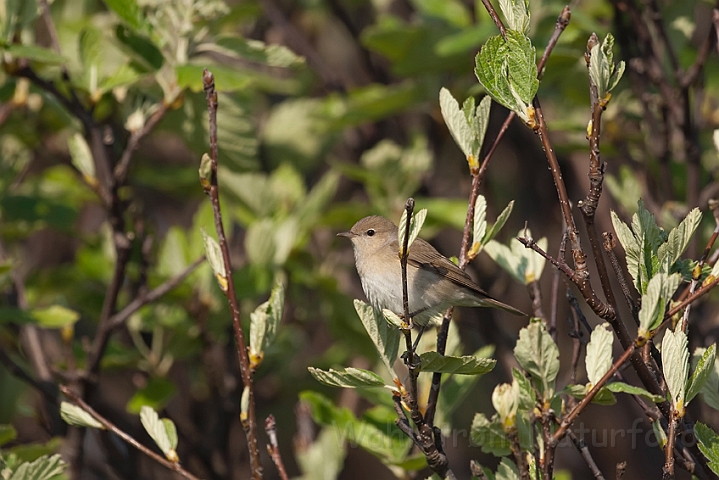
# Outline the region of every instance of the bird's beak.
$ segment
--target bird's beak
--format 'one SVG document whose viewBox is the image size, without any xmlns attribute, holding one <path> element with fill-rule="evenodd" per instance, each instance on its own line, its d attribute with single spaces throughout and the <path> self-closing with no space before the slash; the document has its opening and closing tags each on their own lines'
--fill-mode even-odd
<svg viewBox="0 0 719 480">
<path fill-rule="evenodd" d="M 344 231 L 346 232 L 341 232 L 337 233 L 337 236 L 342 237 L 350 238 L 350 239 L 356 236 L 356 234 L 355 234 L 350 231 Z"/>
</svg>

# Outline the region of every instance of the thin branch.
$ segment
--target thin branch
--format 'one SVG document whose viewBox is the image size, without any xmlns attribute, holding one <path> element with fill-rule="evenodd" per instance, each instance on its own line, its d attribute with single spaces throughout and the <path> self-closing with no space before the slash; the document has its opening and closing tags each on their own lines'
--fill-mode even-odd
<svg viewBox="0 0 719 480">
<path fill-rule="evenodd" d="M 112 333 L 123 324 L 136 312 L 144 306 L 157 300 L 176 287 L 181 283 L 200 265 L 204 262 L 205 257 L 203 255 L 175 276 L 167 280 L 149 292 L 138 296 L 128 304 L 119 312 L 110 317 L 103 325 L 96 334 L 91 351 L 88 357 L 88 363 L 87 372 L 90 373 L 97 371 L 105 349 Z"/>
<path fill-rule="evenodd" d="M 127 305 L 119 312 L 112 316 L 109 323 L 111 328 L 116 328 L 121 325 L 138 310 L 144 306 L 157 300 L 179 285 L 196 269 L 205 262 L 205 256 L 202 255 L 175 276 L 167 280 L 147 293 L 140 295 Z"/>
<path fill-rule="evenodd" d="M 477 172 L 472 172 L 473 178 L 468 204 L 468 208 L 463 233 L 459 257 L 459 268 L 464 270 L 471 259 L 467 256 L 470 246 L 470 238 L 474 213 L 474 207 L 480 186 L 483 180 L 490 162 L 499 144 L 509 127 L 516 114 L 512 110 L 507 116 L 492 144 L 483 159 Z M 548 58 L 556 45 L 558 38 L 567 26 L 571 16 L 569 8 L 565 7 L 558 17 L 553 34 L 538 64 L 538 75 L 542 72 Z M 441 384 L 442 374 L 436 371 L 433 375 L 425 415 L 425 420 L 429 425 L 433 425 Z M 449 330 L 449 326 L 453 313 L 453 309 L 451 306 L 445 313 L 437 336 L 437 352 L 444 356 Z M 484 5 L 502 33 L 504 28 L 489 0 L 483 0 Z"/>
<path fill-rule="evenodd" d="M 56 394 L 47 382 L 38 382 L 9 356 L 3 347 L 0 351 L 0 363 L 2 363 L 10 373 L 36 390 L 50 403 L 57 404 L 58 402 Z"/>
<path fill-rule="evenodd" d="M 409 251 L 409 237 L 411 220 L 415 203 L 413 198 L 409 198 L 405 204 L 406 220 L 405 225 L 400 225 L 405 231 L 404 241 L 400 255 L 400 261 L 402 272 L 402 279 L 404 320 L 408 323 L 408 328 L 402 330 L 406 344 L 405 360 L 409 373 L 410 388 L 401 397 L 410 408 L 410 417 L 417 428 L 418 432 L 410 437 L 414 439 L 425 456 L 428 466 L 442 478 L 454 478 L 454 474 L 450 469 L 447 457 L 442 450 L 441 440 L 432 427 L 428 425 L 419 409 L 417 400 L 418 396 L 417 379 L 419 372 L 417 368 L 418 364 L 411 338 L 412 320 L 410 316 L 408 300 L 407 269 L 407 263 Z M 406 429 L 402 430 L 407 433 Z"/>
<path fill-rule="evenodd" d="M 559 291 L 559 286 L 560 272 L 558 268 L 553 271 L 552 283 L 551 306 L 550 315 L 547 327 L 549 333 L 556 344 L 557 336 L 557 331 L 556 327 L 557 321 L 557 315 Z M 564 232 L 561 239 L 557 259 L 564 259 L 565 255 L 567 239 L 566 230 L 566 226 L 562 230 Z"/>
<path fill-rule="evenodd" d="M 211 169 L 210 185 L 208 191 L 212 206 L 215 226 L 222 255 L 226 274 L 227 288 L 223 290 L 229 303 L 236 343 L 242 380 L 244 387 L 248 393 L 248 402 L 246 416 L 242 415 L 242 425 L 247 439 L 252 477 L 256 480 L 262 479 L 262 473 L 257 436 L 257 424 L 255 416 L 255 406 L 253 382 L 248 353 L 241 322 L 239 307 L 235 291 L 228 243 L 225 235 L 220 206 L 219 189 L 217 178 L 218 155 L 217 134 L 217 120 L 218 98 L 212 73 L 205 69 L 202 78 L 207 100 L 209 115 L 209 126 Z"/>
<path fill-rule="evenodd" d="M 549 139 L 549 134 L 547 126 L 539 100 L 535 95 L 534 103 L 535 115 L 537 121 L 538 133 L 547 158 L 558 195 L 561 210 L 567 226 L 567 230 L 574 263 L 575 274 L 576 278 L 575 282 L 582 292 L 593 310 L 605 311 L 611 308 L 602 303 L 594 294 L 589 281 L 589 273 L 586 261 L 586 256 L 582 249 L 577 228 L 571 213 L 570 203 L 558 160 Z"/>
<path fill-rule="evenodd" d="M 635 344 L 633 343 L 625 351 L 622 355 L 596 384 L 592 388 L 586 395 L 569 413 L 561 422 L 559 426 L 549 440 L 549 445 L 555 447 L 564 436 L 567 430 L 576 418 L 591 402 L 596 395 L 601 389 L 611 378 L 622 365 L 631 357 L 635 350 Z"/>
<path fill-rule="evenodd" d="M 605 478 L 593 458 L 586 444 L 583 440 L 578 439 L 572 430 L 568 429 L 567 433 L 570 439 L 579 452 L 580 454 L 587 464 L 595 479 L 600 480 L 604 480 Z"/>
<path fill-rule="evenodd" d="M 269 443 L 267 446 L 267 450 L 271 457 L 277 469 L 281 480 L 289 480 L 280 454 L 278 441 L 277 437 L 276 422 L 274 415 L 270 414 L 265 421 L 265 430 L 269 439 Z"/>
<path fill-rule="evenodd" d="M 165 115 L 168 110 L 169 106 L 164 99 L 159 105 L 156 111 L 151 115 L 140 129 L 132 132 L 125 148 L 115 168 L 113 173 L 115 181 L 118 185 L 124 184 L 132 157 L 139 144 L 140 140 L 150 133 Z"/>
<path fill-rule="evenodd" d="M 673 406 L 672 406 L 667 435 L 667 443 L 665 446 L 665 463 L 663 467 L 663 471 L 662 480 L 668 480 L 673 479 L 675 474 L 674 465 L 674 448 L 675 442 L 677 421 L 676 412 Z"/>
<path fill-rule="evenodd" d="M 183 468 L 179 463 L 171 462 L 164 457 L 156 453 L 119 428 L 97 412 L 91 407 L 78 395 L 65 385 L 60 385 L 60 390 L 64 395 L 81 408 L 92 416 L 96 420 L 103 425 L 104 428 L 118 436 L 124 440 L 133 447 L 146 455 L 167 468 L 190 480 L 198 480 L 200 479 Z"/>
<path fill-rule="evenodd" d="M 609 258 L 616 278 L 631 312 L 637 326 L 639 325 L 639 321 L 638 314 L 639 308 L 632 296 L 622 269 L 616 256 L 614 249 L 616 246 L 616 240 L 614 236 L 611 232 L 603 232 L 603 246 Z"/>
<path fill-rule="evenodd" d="M 490 17 L 497 27 L 502 37 L 506 39 L 506 29 L 504 25 L 496 11 L 490 1 L 491 0 L 481 0 Z"/>
</svg>

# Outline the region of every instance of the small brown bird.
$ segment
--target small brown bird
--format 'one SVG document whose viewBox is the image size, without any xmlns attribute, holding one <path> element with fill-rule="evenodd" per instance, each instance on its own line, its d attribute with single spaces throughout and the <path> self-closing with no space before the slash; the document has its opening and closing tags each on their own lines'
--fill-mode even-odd
<svg viewBox="0 0 719 480">
<path fill-rule="evenodd" d="M 516 315 L 526 314 L 489 296 L 463 271 L 424 240 L 418 238 L 410 245 L 407 266 L 409 312 L 415 324 L 425 327 L 431 319 L 451 306 L 496 307 Z M 388 309 L 399 315 L 403 315 L 403 300 L 397 226 L 382 216 L 369 216 L 360 220 L 347 232 L 337 234 L 352 240 L 356 266 L 364 292 L 376 310 Z"/>
</svg>

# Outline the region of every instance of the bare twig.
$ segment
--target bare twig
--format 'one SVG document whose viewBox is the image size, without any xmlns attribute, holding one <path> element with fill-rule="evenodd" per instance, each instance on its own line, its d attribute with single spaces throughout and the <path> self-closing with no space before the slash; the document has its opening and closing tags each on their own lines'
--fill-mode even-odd
<svg viewBox="0 0 719 480">
<path fill-rule="evenodd" d="M 415 203 L 413 198 L 409 198 L 405 204 L 406 224 L 399 227 L 405 229 L 404 241 L 400 255 L 402 274 L 404 320 L 408 323 L 407 328 L 402 330 L 406 344 L 405 360 L 409 373 L 410 388 L 402 395 L 402 399 L 410 408 L 410 417 L 417 428 L 418 432 L 414 433 L 406 424 L 402 429 L 402 415 L 398 424 L 404 433 L 413 432 L 410 436 L 419 447 L 425 456 L 429 467 L 443 478 L 455 478 L 453 473 L 450 469 L 448 460 L 442 449 L 441 440 L 438 433 L 425 420 L 419 410 L 417 398 L 418 392 L 417 388 L 418 364 L 411 338 L 412 320 L 410 316 L 408 300 L 407 265 L 409 250 L 408 246 L 411 220 Z"/>
<path fill-rule="evenodd" d="M 124 440 L 133 447 L 167 468 L 190 480 L 199 480 L 198 478 L 186 470 L 177 462 L 171 462 L 164 457 L 156 453 L 119 428 L 97 412 L 91 407 L 78 395 L 65 385 L 60 385 L 60 391 L 74 403 L 92 416 L 96 420 L 103 425 L 104 428 L 112 432 Z"/>
<path fill-rule="evenodd" d="M 596 395 L 601 389 L 624 363 L 631 357 L 635 350 L 635 344 L 633 343 L 625 351 L 622 355 L 605 374 L 592 388 L 586 395 L 569 413 L 561 422 L 559 426 L 549 440 L 549 445 L 555 447 L 564 436 L 567 430 L 576 418 L 591 402 Z"/>
<path fill-rule="evenodd" d="M 609 258 L 616 278 L 619 284 L 626 301 L 631 311 L 633 317 L 637 326 L 639 325 L 638 312 L 639 308 L 633 298 L 627 283 L 622 269 L 614 251 L 616 244 L 616 240 L 614 236 L 611 232 L 603 232 L 603 247 Z"/>
<path fill-rule="evenodd" d="M 570 439 L 581 455 L 587 464 L 595 479 L 600 480 L 604 480 L 605 478 L 600 470 L 596 464 L 587 446 L 583 439 L 582 440 L 578 439 L 572 430 L 568 429 L 567 433 Z"/>
<path fill-rule="evenodd" d="M 203 255 L 187 267 L 177 275 L 167 280 L 160 285 L 149 292 L 140 295 L 133 300 L 120 311 L 109 318 L 98 331 L 94 339 L 92 348 L 88 358 L 88 363 L 87 372 L 89 373 L 97 371 L 109 338 L 114 330 L 118 328 L 137 311 L 144 306 L 155 301 L 176 287 L 190 275 L 197 267 L 203 263 L 205 257 Z"/>
<path fill-rule="evenodd" d="M 560 273 L 559 269 L 555 269 L 553 273 L 552 284 L 552 292 L 550 316 L 547 327 L 549 333 L 556 344 L 557 331 L 556 327 L 557 321 L 557 315 L 559 291 L 559 285 Z M 558 259 L 564 259 L 565 255 L 567 239 L 566 231 L 566 227 L 563 228 L 563 233 L 558 252 Z"/>
<path fill-rule="evenodd" d="M 506 38 L 506 29 L 504 25 L 496 11 L 490 1 L 491 0 L 481 0 L 490 17 L 497 27 L 501 35 Z"/>
<path fill-rule="evenodd" d="M 246 416 L 242 415 L 242 425 L 247 439 L 250 456 L 250 464 L 252 477 L 256 480 L 262 479 L 262 467 L 260 461 L 257 433 L 253 382 L 248 353 L 241 322 L 239 307 L 235 291 L 228 243 L 225 235 L 220 206 L 218 181 L 217 180 L 218 153 L 217 136 L 217 120 L 218 98 L 212 73 L 205 69 L 202 77 L 208 105 L 211 167 L 210 185 L 208 191 L 211 201 L 218 240 L 223 259 L 226 274 L 227 288 L 223 290 L 229 303 L 236 343 L 243 385 L 248 393 L 248 402 Z"/>
<path fill-rule="evenodd" d="M 677 421 L 676 412 L 673 406 L 672 406 L 667 435 L 667 442 L 665 446 L 665 463 L 663 467 L 663 471 L 662 480 L 669 480 L 674 478 L 674 450 L 676 431 Z"/>
<path fill-rule="evenodd" d="M 289 480 L 280 454 L 278 441 L 277 437 L 276 422 L 274 415 L 270 414 L 265 421 L 265 430 L 269 439 L 269 443 L 267 446 L 267 450 L 271 457 L 277 469 L 281 480 Z"/>
<path fill-rule="evenodd" d="M 165 115 L 168 110 L 169 106 L 164 99 L 155 111 L 147 120 L 141 128 L 131 133 L 130 137 L 124 150 L 113 172 L 116 184 L 120 185 L 124 183 L 128 172 L 132 156 L 139 144 L 140 140 L 150 133 Z"/>
</svg>

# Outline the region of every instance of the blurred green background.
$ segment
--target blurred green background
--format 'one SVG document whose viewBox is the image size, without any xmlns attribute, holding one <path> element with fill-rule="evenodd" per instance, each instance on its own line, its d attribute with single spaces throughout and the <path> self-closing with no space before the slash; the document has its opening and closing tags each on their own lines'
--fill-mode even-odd
<svg viewBox="0 0 719 480">
<path fill-rule="evenodd" d="M 204 67 L 213 71 L 219 95 L 220 192 L 243 319 L 268 297 L 274 281 L 283 281 L 287 294 L 282 325 L 255 378 L 258 419 L 276 415 L 281 449 L 291 477 L 357 479 L 402 477 L 423 463 L 404 459 L 408 444 L 402 435 L 347 444 L 323 426 L 343 414 L 358 419 L 353 428 L 393 428 L 394 415 L 388 395 L 324 388 L 309 375 L 307 367 L 355 366 L 372 369 L 378 357 L 353 308 L 352 299 L 363 298 L 349 243 L 334 236 L 367 214 L 382 214 L 397 222 L 408 195 L 429 212 L 422 235 L 447 256 L 457 255 L 472 181 L 465 159 L 447 131 L 438 108 L 439 89 L 446 86 L 459 101 L 484 94 L 473 73 L 476 51 L 496 29 L 480 2 L 453 0 L 183 0 L 56 0 L 49 6 L 61 54 L 56 53 L 36 0 L 1 0 L 3 67 L 0 83 L 0 348 L 11 361 L 0 366 L 0 422 L 14 425 L 18 437 L 3 448 L 28 457 L 61 450 L 67 430 L 51 404 L 11 372 L 11 362 L 50 385 L 65 382 L 85 366 L 117 258 L 106 211 L 92 187 L 94 173 L 77 135 L 87 131 L 78 117 L 37 82 L 27 80 L 24 67 L 56 85 L 66 99 L 73 93 L 101 130 L 104 149 L 113 160 L 119 158 L 130 136 L 162 109 L 160 122 L 142 139 L 129 164 L 127 180 L 117 192 L 131 246 L 116 309 L 178 273 L 204 253 L 201 229 L 214 233 L 211 207 L 196 173 L 201 155 L 209 150 L 207 109 L 200 76 Z M 247 478 L 247 451 L 238 416 L 241 387 L 228 306 L 206 263 L 174 290 L 136 313 L 110 338 L 91 403 L 99 411 L 146 442 L 136 415 L 141 405 L 151 405 L 178 424 L 182 464 L 205 478 Z M 600 231 L 610 231 L 609 208 L 628 218 L 641 196 L 665 228 L 673 227 L 693 205 L 703 209 L 716 192 L 715 173 L 719 164 L 710 133 L 719 120 L 717 54 L 713 45 L 690 104 L 701 161 L 692 171 L 680 145 L 658 145 L 668 124 L 655 88 L 626 73 L 604 114 L 601 146 L 608 176 L 597 219 Z M 627 14 L 609 1 L 571 2 L 572 19 L 548 61 L 539 92 L 572 201 L 583 199 L 588 187 L 586 126 L 591 114 L 584 52 L 589 34 L 617 36 L 616 57 L 628 61 L 628 70 L 641 68 Z M 495 154 L 482 187 L 491 220 L 513 199 L 515 209 L 498 239 L 505 244 L 527 224 L 536 238 L 548 237 L 550 253 L 558 250 L 563 228 L 556 193 L 538 138 L 516 119 Z M 490 374 L 462 388 L 462 401 L 445 410 L 449 461 L 460 478 L 468 478 L 471 457 L 491 466 L 496 460 L 471 447 L 467 432 L 474 412 L 490 410 L 489 393 L 495 384 L 511 380 L 511 350 L 524 320 L 498 311 L 461 310 L 455 319 L 464 354 L 492 344 L 500 365 Z M 642 439 L 652 429 L 630 399 L 611 407 L 592 406 L 581 420 L 596 433 L 594 455 L 604 472 L 613 472 L 617 461 L 630 460 L 626 478 L 657 476 L 663 453 Z M 87 432 L 80 478 L 171 478 L 169 473 L 123 445 L 108 450 L 109 439 Z M 659 2 L 658 8 L 679 65 L 689 69 L 710 30 L 709 2 Z M 529 312 L 531 303 L 527 290 L 482 253 L 469 267 L 470 274 L 494 297 Z M 531 0 L 533 44 L 541 56 L 564 2 Z M 576 450 L 561 447 L 556 467 L 584 479 L 589 473 Z M 571 355 L 565 300 L 559 302 L 559 345 L 564 365 Z M 485 149 L 495 137 L 508 111 L 494 104 Z M 706 308 L 706 320 L 692 333 L 713 340 L 715 316 Z M 703 233 L 688 255 L 697 258 L 714 225 L 706 214 Z M 553 271 L 547 266 L 540 282 L 548 312 Z M 38 366 L 29 352 L 33 341 L 40 344 L 47 364 Z M 612 431 L 631 427 L 638 418 L 639 441 Z M 266 478 L 277 478 L 269 458 L 262 449 Z M 687 178 L 698 171 L 699 188 Z M 671 77 L 671 63 L 666 59 L 664 75 Z"/>
</svg>

